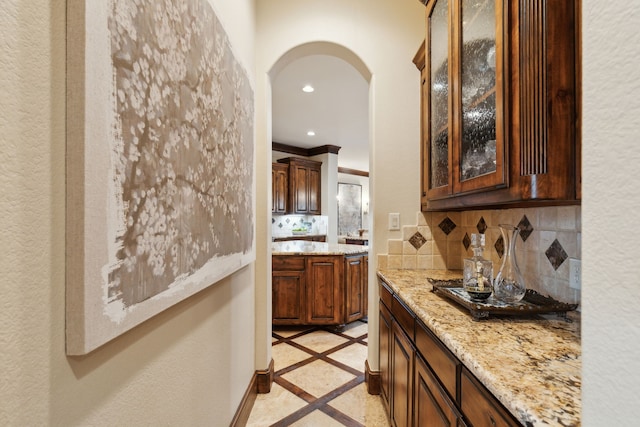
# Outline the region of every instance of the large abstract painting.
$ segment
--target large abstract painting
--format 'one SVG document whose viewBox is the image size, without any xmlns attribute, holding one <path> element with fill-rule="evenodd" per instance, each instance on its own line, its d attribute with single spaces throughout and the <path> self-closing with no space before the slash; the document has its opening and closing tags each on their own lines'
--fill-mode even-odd
<svg viewBox="0 0 640 427">
<path fill-rule="evenodd" d="M 338 183 L 338 234 L 342 236 L 353 235 L 357 235 L 359 230 L 362 229 L 362 186 L 358 184 Z"/>
<path fill-rule="evenodd" d="M 159 312 L 231 274 L 254 260 L 254 116 L 252 87 L 246 72 L 237 59 L 224 29 L 207 0 L 68 0 L 67 206 L 67 354 L 85 354 Z"/>
</svg>

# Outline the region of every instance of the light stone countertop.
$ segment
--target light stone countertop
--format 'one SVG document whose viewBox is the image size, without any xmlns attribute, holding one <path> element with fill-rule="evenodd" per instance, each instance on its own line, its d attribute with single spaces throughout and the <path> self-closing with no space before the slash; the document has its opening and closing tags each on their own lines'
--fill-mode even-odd
<svg viewBox="0 0 640 427">
<path fill-rule="evenodd" d="M 475 322 L 468 310 L 432 292 L 428 278 L 443 280 L 462 278 L 461 272 L 437 270 L 382 270 L 377 273 L 422 321 L 523 425 L 532 426 L 560 425 L 565 426 L 579 426 L 581 422 L 581 359 L 580 314 L 576 312 L 567 313 L 570 323 L 552 314 L 541 318 L 513 316 L 491 317 Z"/>
<path fill-rule="evenodd" d="M 368 253 L 368 246 L 340 244 L 331 244 L 323 242 L 318 242 L 298 240 L 291 240 L 293 241 L 272 242 L 272 255 L 355 255 Z"/>
</svg>

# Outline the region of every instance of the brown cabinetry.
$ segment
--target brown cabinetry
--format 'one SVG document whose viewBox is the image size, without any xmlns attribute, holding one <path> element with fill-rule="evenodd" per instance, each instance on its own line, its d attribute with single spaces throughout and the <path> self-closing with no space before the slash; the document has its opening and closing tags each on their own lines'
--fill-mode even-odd
<svg viewBox="0 0 640 427">
<path fill-rule="evenodd" d="M 413 403 L 412 393 L 413 379 L 414 350 L 410 340 L 397 322 L 393 321 L 392 326 L 391 357 L 391 422 L 392 426 L 396 427 L 411 426 Z"/>
<path fill-rule="evenodd" d="M 272 214 L 285 214 L 287 211 L 288 183 L 288 167 L 286 164 L 278 163 L 272 163 Z"/>
<path fill-rule="evenodd" d="M 507 427 L 516 425 L 512 420 L 510 414 L 505 411 L 502 406 L 470 372 L 466 368 L 462 370 L 461 381 L 461 406 L 462 410 L 471 424 L 475 427 Z"/>
<path fill-rule="evenodd" d="M 274 301 L 278 301 L 278 304 L 273 304 L 272 318 L 287 324 L 303 324 L 306 320 L 303 306 L 305 299 L 306 280 L 305 267 L 305 257 L 288 256 L 286 257 L 273 257 L 272 292 L 272 297 Z"/>
<path fill-rule="evenodd" d="M 322 162 L 293 157 L 278 160 L 279 163 L 288 165 L 288 182 L 287 213 L 294 214 L 321 214 L 321 168 Z"/>
<path fill-rule="evenodd" d="M 480 2 L 469 0 L 429 0 L 426 4 L 426 39 L 414 60 L 421 72 L 422 119 L 421 124 L 422 182 L 422 210 L 441 210 L 496 206 L 557 204 L 578 203 L 580 184 L 579 158 L 580 142 L 577 133 L 578 115 L 578 36 L 577 0 L 491 0 Z"/>
<path fill-rule="evenodd" d="M 379 283 L 380 299 L 379 323 L 381 395 L 391 423 L 394 427 L 468 426 L 517 426 L 521 425 L 502 405 L 461 363 L 381 279 Z"/>
<path fill-rule="evenodd" d="M 346 321 L 348 323 L 366 316 L 367 308 L 367 292 L 368 256 L 350 256 L 345 258 L 345 280 L 346 302 Z"/>
<path fill-rule="evenodd" d="M 461 425 L 461 420 L 455 405 L 440 385 L 436 377 L 423 359 L 418 355 L 416 355 L 415 362 L 415 380 L 414 384 L 415 390 L 414 426 L 419 427 L 455 427 Z"/>
<path fill-rule="evenodd" d="M 345 323 L 342 299 L 344 292 L 342 288 L 343 282 L 342 278 L 343 268 L 343 257 L 339 256 L 306 256 L 307 282 L 307 324 L 336 324 Z"/>
<path fill-rule="evenodd" d="M 344 255 L 306 255 L 302 256 L 274 255 L 272 259 L 272 321 L 274 325 L 294 325 L 298 324 L 321 325 L 342 325 L 365 317 L 367 310 L 366 306 L 367 280 L 366 271 L 367 255 L 357 255 L 345 257 Z"/>
</svg>

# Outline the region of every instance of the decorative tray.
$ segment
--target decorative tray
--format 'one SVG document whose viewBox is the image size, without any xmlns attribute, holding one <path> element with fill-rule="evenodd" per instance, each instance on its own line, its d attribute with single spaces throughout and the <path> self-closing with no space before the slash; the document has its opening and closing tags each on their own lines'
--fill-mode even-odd
<svg viewBox="0 0 640 427">
<path fill-rule="evenodd" d="M 544 314 L 554 313 L 562 317 L 566 320 L 570 320 L 566 317 L 566 312 L 575 310 L 579 304 L 570 304 L 557 301 L 548 296 L 544 296 L 533 290 L 527 289 L 524 297 L 522 301 L 515 303 L 506 303 L 495 300 L 492 296 L 483 301 L 476 301 L 472 300 L 462 286 L 462 279 L 441 281 L 443 280 L 429 280 L 433 287 L 432 292 L 444 297 L 451 299 L 469 310 L 474 320 L 479 320 L 487 318 L 491 315 L 521 315 Z"/>
</svg>

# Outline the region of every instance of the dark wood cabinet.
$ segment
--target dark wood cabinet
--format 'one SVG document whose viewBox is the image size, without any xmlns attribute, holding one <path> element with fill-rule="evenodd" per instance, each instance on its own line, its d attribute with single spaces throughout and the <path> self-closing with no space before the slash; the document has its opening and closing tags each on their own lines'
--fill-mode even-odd
<svg viewBox="0 0 640 427">
<path fill-rule="evenodd" d="M 279 322 L 285 324 L 303 324 L 306 320 L 304 307 L 306 284 L 305 257 L 273 257 L 272 292 L 272 298 L 274 302 L 272 309 L 272 315 L 275 324 Z"/>
<path fill-rule="evenodd" d="M 318 325 L 342 325 L 365 317 L 367 312 L 367 256 L 361 254 L 346 257 L 342 255 L 306 255 L 302 256 L 276 255 L 272 256 L 272 321 L 274 325 L 295 325 L 299 324 Z"/>
<path fill-rule="evenodd" d="M 272 214 L 285 214 L 287 211 L 288 183 L 288 167 L 286 164 L 278 163 L 272 163 Z"/>
<path fill-rule="evenodd" d="M 345 280 L 346 302 L 346 321 L 348 323 L 366 316 L 367 306 L 367 271 L 368 257 L 364 256 L 345 257 Z"/>
<path fill-rule="evenodd" d="M 461 377 L 461 408 L 470 423 L 475 427 L 511 427 L 520 425 L 512 417 L 486 388 L 464 367 Z"/>
<path fill-rule="evenodd" d="M 392 326 L 391 359 L 391 424 L 395 427 L 411 426 L 413 403 L 413 396 L 412 392 L 413 380 L 414 350 L 410 340 L 397 322 L 393 321 Z"/>
<path fill-rule="evenodd" d="M 343 256 L 306 256 L 307 282 L 307 324 L 336 324 L 345 323 L 341 296 L 344 295 L 342 278 L 343 268 Z"/>
<path fill-rule="evenodd" d="M 454 404 L 438 382 L 437 378 L 421 357 L 418 354 L 415 359 L 415 374 L 414 385 L 415 389 L 414 418 L 413 427 L 457 427 L 462 420 Z"/>
<path fill-rule="evenodd" d="M 421 73 L 421 149 L 422 157 L 421 202 L 422 210 L 449 210 L 475 208 L 579 203 L 580 185 L 579 159 L 580 143 L 576 129 L 579 121 L 579 68 L 577 39 L 579 32 L 578 0 L 491 0 L 484 2 L 465 0 L 429 0 L 426 4 L 426 38 L 414 60 Z"/>
<path fill-rule="evenodd" d="M 380 390 L 383 403 L 388 414 L 390 411 L 390 393 L 391 387 L 390 382 L 391 374 L 391 339 L 392 335 L 391 330 L 391 315 L 388 308 L 381 302 L 379 309 L 379 359 L 381 383 Z"/>
<path fill-rule="evenodd" d="M 478 426 L 517 426 L 521 425 L 503 406 L 461 363 L 446 347 L 401 300 L 384 281 L 379 280 L 380 300 L 379 324 L 381 396 L 391 423 L 395 427 Z"/>
<path fill-rule="evenodd" d="M 321 214 L 321 168 L 322 162 L 294 157 L 279 159 L 279 163 L 288 165 L 288 190 L 287 213 L 294 214 L 313 214 L 317 215 Z"/>
</svg>

